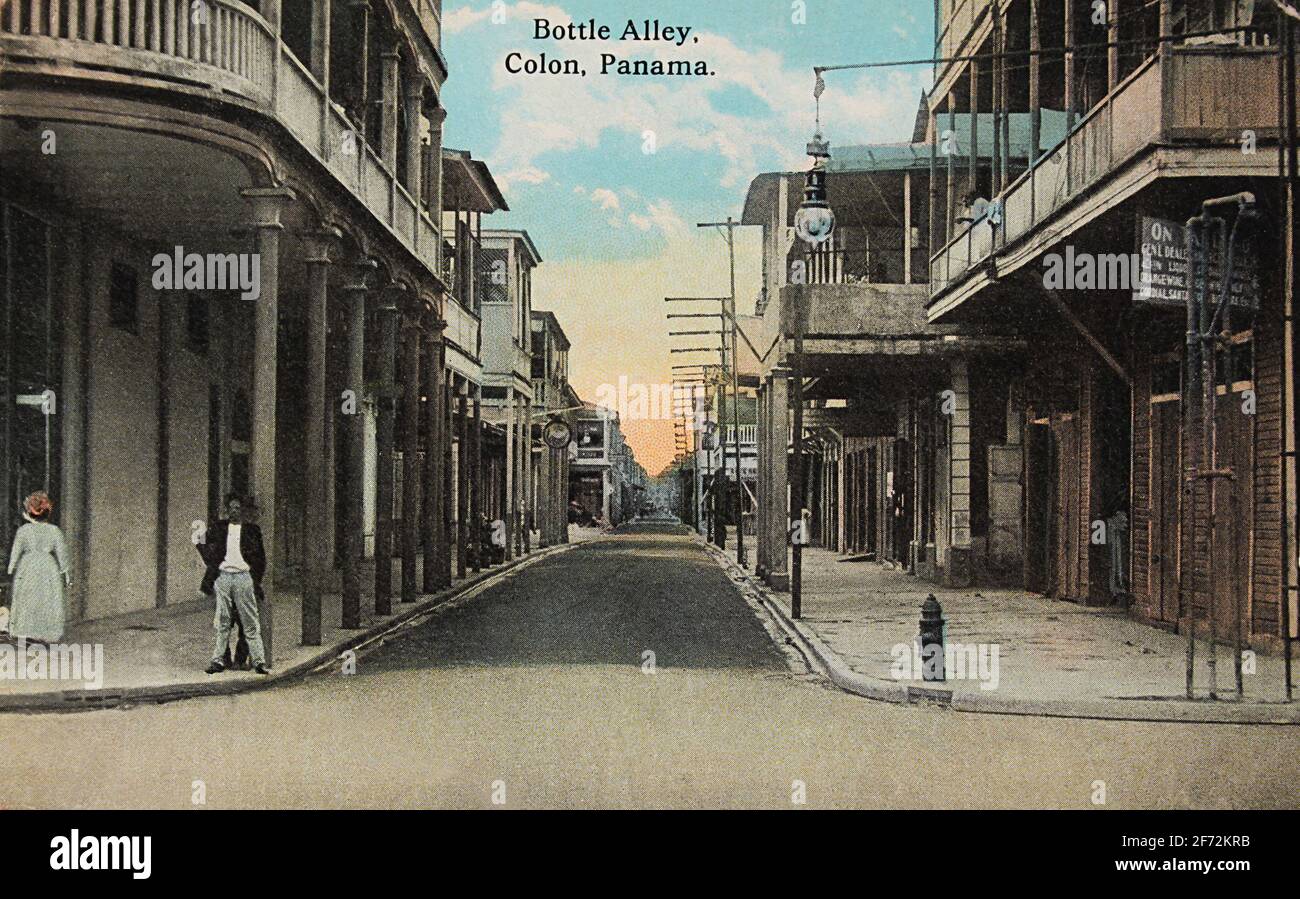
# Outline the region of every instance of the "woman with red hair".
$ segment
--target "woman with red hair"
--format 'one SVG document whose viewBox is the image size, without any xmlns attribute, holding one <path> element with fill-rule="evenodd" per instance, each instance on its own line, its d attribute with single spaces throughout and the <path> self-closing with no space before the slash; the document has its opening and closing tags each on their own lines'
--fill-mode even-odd
<svg viewBox="0 0 1300 899">
<path fill-rule="evenodd" d="M 8 573 L 14 576 L 13 599 L 9 629 L 14 636 L 48 642 L 60 640 L 65 629 L 64 586 L 70 584 L 65 541 L 61 530 L 49 521 L 54 505 L 43 490 L 29 495 L 24 503 L 24 517 L 27 521 L 16 534 L 8 568 Z"/>
</svg>

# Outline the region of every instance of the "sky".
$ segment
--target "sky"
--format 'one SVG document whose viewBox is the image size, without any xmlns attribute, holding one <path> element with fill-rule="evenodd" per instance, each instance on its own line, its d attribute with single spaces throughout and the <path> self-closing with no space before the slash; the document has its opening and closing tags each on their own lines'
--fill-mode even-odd
<svg viewBox="0 0 1300 899">
<path fill-rule="evenodd" d="M 443 0 L 443 49 L 451 73 L 442 94 L 445 146 L 468 151 L 489 165 L 512 209 L 485 218 L 483 227 L 526 229 L 544 258 L 533 279 L 533 308 L 554 311 L 571 341 L 570 380 L 584 400 L 593 401 L 603 385 L 665 385 L 682 356 L 672 356 L 665 296 L 721 296 L 729 289 L 724 237 L 695 223 L 740 217 L 749 182 L 761 172 L 806 170 L 804 148 L 814 129 L 813 66 L 928 57 L 933 45 L 932 0 L 563 0 L 557 3 L 499 0 Z M 821 104 L 822 130 L 833 146 L 908 140 L 921 93 L 929 84 L 931 69 L 927 66 L 827 73 Z M 640 464 L 655 475 L 674 458 L 673 427 L 668 419 L 623 420 L 623 429 Z M 710 74 L 692 77 L 600 74 L 602 52 L 624 59 L 703 61 Z M 750 315 L 760 286 L 759 228 L 737 230 L 738 312 Z M 592 20 L 611 29 L 609 41 L 536 39 L 536 18 L 560 26 Z M 525 59 L 576 60 L 588 76 L 513 74 L 506 61 L 516 50 Z M 631 19 L 641 31 L 646 20 L 677 29 L 690 27 L 685 43 L 619 40 Z"/>
</svg>

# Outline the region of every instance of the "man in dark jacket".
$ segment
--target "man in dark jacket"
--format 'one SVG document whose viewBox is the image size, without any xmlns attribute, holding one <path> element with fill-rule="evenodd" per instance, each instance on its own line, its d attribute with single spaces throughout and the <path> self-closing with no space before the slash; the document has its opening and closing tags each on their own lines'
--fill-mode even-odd
<svg viewBox="0 0 1300 899">
<path fill-rule="evenodd" d="M 256 525 L 243 523 L 243 503 L 237 495 L 231 494 L 226 499 L 226 517 L 210 527 L 198 549 L 207 569 L 200 589 L 216 598 L 216 614 L 214 620 L 216 639 L 211 661 L 206 670 L 209 674 L 219 673 L 228 666 L 230 632 L 234 623 L 240 622 L 254 668 L 260 675 L 269 673 L 262 640 L 257 601 L 266 567 L 266 557 L 260 530 Z"/>
</svg>

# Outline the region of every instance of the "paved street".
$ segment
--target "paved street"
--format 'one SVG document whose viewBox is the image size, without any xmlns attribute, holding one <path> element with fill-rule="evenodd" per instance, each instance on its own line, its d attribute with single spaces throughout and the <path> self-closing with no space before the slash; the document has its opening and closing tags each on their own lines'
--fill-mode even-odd
<svg viewBox="0 0 1300 899">
<path fill-rule="evenodd" d="M 666 525 L 637 525 L 510 573 L 486 591 L 429 617 L 358 658 L 356 674 L 323 673 L 296 684 L 243 695 L 85 714 L 5 716 L 0 728 L 0 807 L 190 807 L 201 788 L 208 807 L 492 807 L 494 796 L 507 807 L 790 807 L 796 780 L 806 785 L 807 807 L 1091 807 L 1096 781 L 1104 781 L 1107 807 L 1269 807 L 1298 805 L 1289 788 L 1300 775 L 1300 738 L 1294 728 L 1157 724 L 1007 717 L 873 703 L 830 688 L 775 643 L 763 620 L 684 529 Z"/>
</svg>

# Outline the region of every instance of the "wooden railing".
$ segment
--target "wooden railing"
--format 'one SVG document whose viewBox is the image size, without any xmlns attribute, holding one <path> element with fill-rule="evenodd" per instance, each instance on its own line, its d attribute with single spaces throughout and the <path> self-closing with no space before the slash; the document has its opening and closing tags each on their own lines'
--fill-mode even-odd
<svg viewBox="0 0 1300 899">
<path fill-rule="evenodd" d="M 128 69 L 145 69 L 144 73 L 185 80 L 185 70 L 168 64 L 169 60 L 202 63 L 242 80 L 255 89 L 270 84 L 274 63 L 276 38 L 270 26 L 251 8 L 230 0 L 7 0 L 0 15 L 0 33 L 35 38 L 63 39 L 138 52 L 122 59 Z M 151 65 L 140 65 L 144 53 L 162 56 Z M 113 57 L 100 55 L 99 62 L 112 63 Z"/>
<path fill-rule="evenodd" d="M 1074 126 L 1065 139 L 1008 186 L 1001 196 L 1003 222 L 997 229 L 980 220 L 959 231 L 930 259 L 931 296 L 941 294 L 988 258 L 994 250 L 1021 240 L 1152 144 L 1179 141 L 1239 141 L 1243 129 L 1255 130 L 1261 137 L 1277 127 L 1277 58 L 1270 50 L 1251 48 L 1170 47 L 1164 54 L 1151 57 Z"/>
<path fill-rule="evenodd" d="M 312 74 L 279 41 L 273 29 L 257 12 L 237 0 L 0 0 L 0 55 L 48 66 L 51 60 L 73 77 L 98 78 L 105 72 L 131 74 L 155 87 L 200 87 L 241 98 L 277 120 L 351 191 L 409 250 L 436 274 L 440 268 L 439 229 L 369 145 Z M 436 13 L 437 0 L 416 0 Z"/>
</svg>

